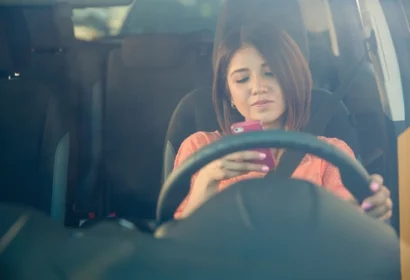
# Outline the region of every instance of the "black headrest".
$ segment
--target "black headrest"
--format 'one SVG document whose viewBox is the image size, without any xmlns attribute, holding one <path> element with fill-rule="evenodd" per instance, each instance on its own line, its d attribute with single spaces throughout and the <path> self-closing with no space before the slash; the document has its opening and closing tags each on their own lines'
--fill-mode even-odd
<svg viewBox="0 0 410 280">
<path fill-rule="evenodd" d="M 237 29 L 248 23 L 263 22 L 274 25 L 277 28 L 285 30 L 296 42 L 307 60 L 309 60 L 309 52 L 307 34 L 299 5 L 297 0 L 226 0 L 223 6 L 218 20 L 218 24 L 215 39 L 215 48 L 219 43 L 222 37 L 233 29 Z"/>
<path fill-rule="evenodd" d="M 26 68 L 30 61 L 31 47 L 29 30 L 23 12 L 20 8 L 8 7 L 1 7 L 0 10 L 0 72 L 19 72 Z"/>
</svg>

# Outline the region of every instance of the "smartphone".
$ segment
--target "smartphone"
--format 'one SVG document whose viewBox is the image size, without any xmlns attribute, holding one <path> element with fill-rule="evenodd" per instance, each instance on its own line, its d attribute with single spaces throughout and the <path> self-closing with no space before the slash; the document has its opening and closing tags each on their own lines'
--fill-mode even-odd
<svg viewBox="0 0 410 280">
<path fill-rule="evenodd" d="M 235 135 L 248 132 L 255 131 L 259 131 L 263 130 L 263 127 L 260 121 L 246 121 L 244 122 L 234 123 L 231 127 L 231 132 Z M 256 151 L 266 154 L 266 158 L 262 160 L 258 160 L 252 161 L 255 163 L 264 165 L 268 166 L 270 170 L 274 169 L 276 165 L 276 162 L 269 148 L 263 148 L 259 149 L 253 149 Z"/>
</svg>

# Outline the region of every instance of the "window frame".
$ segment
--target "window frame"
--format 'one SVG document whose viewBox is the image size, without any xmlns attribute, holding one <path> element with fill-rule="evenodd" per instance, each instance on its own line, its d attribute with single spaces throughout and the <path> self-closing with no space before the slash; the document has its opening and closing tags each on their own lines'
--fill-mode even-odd
<svg viewBox="0 0 410 280">
<path fill-rule="evenodd" d="M 394 46 L 398 57 L 401 57 L 398 60 L 401 78 L 405 111 L 405 120 L 400 124 L 400 128 L 398 134 L 402 133 L 406 128 L 410 127 L 410 27 L 408 19 L 405 12 L 403 2 L 399 0 L 380 0 L 393 41 Z"/>
<path fill-rule="evenodd" d="M 396 131 L 400 130 L 399 124 L 405 121 L 405 116 L 404 95 L 402 83 L 402 77 L 399 65 L 398 53 L 394 44 L 391 29 L 387 21 L 386 14 L 379 0 L 356 0 L 362 23 L 364 35 L 367 40 L 367 49 L 375 70 L 375 76 L 378 84 L 380 100 L 382 101 L 383 109 L 387 117 L 395 123 Z"/>
</svg>

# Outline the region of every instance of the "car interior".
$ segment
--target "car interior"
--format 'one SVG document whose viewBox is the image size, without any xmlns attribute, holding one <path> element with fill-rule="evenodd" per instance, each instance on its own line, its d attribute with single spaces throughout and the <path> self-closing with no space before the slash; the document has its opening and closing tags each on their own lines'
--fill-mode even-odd
<svg viewBox="0 0 410 280">
<path fill-rule="evenodd" d="M 179 278 L 184 279 L 219 279 L 230 277 L 242 279 L 405 279 L 400 241 L 410 235 L 410 226 L 402 222 L 408 186 L 403 192 L 404 175 L 398 172 L 403 149 L 398 141 L 410 124 L 410 32 L 408 8 L 404 1 L 268 0 L 55 0 L 18 1 L 8 0 L 0 4 L 0 141 L 3 153 L 0 159 L 0 279 L 70 279 L 128 279 L 132 277 L 151 279 Z M 311 116 L 328 106 L 337 92 L 343 97 L 334 107 L 322 135 L 344 140 L 354 151 L 357 161 L 351 160 L 314 139 L 316 135 L 271 132 L 227 139 L 200 152 L 180 169 L 174 170 L 175 157 L 182 142 L 194 132 L 219 130 L 212 99 L 214 50 L 223 36 L 234 29 L 256 21 L 283 29 L 293 38 L 309 63 L 313 79 Z M 173 212 L 188 192 L 190 177 L 201 167 L 225 153 L 251 148 L 258 145 L 280 145 L 322 157 L 338 167 L 348 189 L 361 198 L 366 196 L 369 174 L 381 174 L 391 193 L 394 214 L 388 224 L 358 214 L 341 202 L 307 182 L 272 176 L 263 180 L 244 181 L 215 197 L 189 217 L 181 221 L 172 219 Z M 90 40 L 80 39 L 75 20 L 76 12 L 91 9 L 108 10 L 112 7 L 127 9 L 115 34 L 92 35 Z M 382 21 L 370 13 L 377 8 L 383 12 L 394 57 L 382 40 Z M 386 85 L 395 78 L 391 60 L 396 62 L 401 85 L 393 90 Z M 372 18 L 373 29 L 366 35 L 367 18 Z M 401 120 L 391 116 L 402 108 L 405 114 Z M 92 20 L 80 23 L 94 25 L 99 19 L 95 13 Z M 116 20 L 115 14 L 105 18 L 101 12 L 101 21 Z"/>
</svg>

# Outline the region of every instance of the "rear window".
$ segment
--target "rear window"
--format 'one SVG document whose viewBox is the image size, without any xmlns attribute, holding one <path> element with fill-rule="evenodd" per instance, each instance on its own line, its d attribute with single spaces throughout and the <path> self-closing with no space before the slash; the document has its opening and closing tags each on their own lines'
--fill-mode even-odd
<svg viewBox="0 0 410 280">
<path fill-rule="evenodd" d="M 215 30 L 216 23 L 223 0 L 137 0 L 134 3 L 122 27 L 121 34 L 127 35 L 130 34 L 157 33 L 187 33 L 200 30 Z"/>
<path fill-rule="evenodd" d="M 72 20 L 73 20 L 75 37 L 81 40 L 92 41 L 103 37 L 116 36 L 118 35 L 125 19 L 132 6 L 120 6 L 97 8 L 87 8 L 73 9 L 73 13 Z"/>
<path fill-rule="evenodd" d="M 214 32 L 221 5 L 224 0 L 135 0 L 132 5 L 126 6 L 95 8 L 74 9 L 73 14 L 73 20 L 75 27 L 75 34 L 77 39 L 92 41 L 103 37 L 125 35 L 151 33 L 175 33 L 180 34 L 193 32 L 201 30 L 206 30 Z"/>
</svg>

